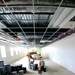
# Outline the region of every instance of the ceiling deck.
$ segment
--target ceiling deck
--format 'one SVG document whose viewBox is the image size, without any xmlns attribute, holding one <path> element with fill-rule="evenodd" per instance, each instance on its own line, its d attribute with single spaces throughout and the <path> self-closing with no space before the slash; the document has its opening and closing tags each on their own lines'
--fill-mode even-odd
<svg viewBox="0 0 75 75">
<path fill-rule="evenodd" d="M 52 40 L 56 38 L 60 35 L 68 31 L 69 29 L 70 31 L 70 27 L 64 28 L 66 27 L 60 27 L 60 23 L 61 25 L 63 21 L 64 23 L 64 19 L 68 16 L 67 15 L 71 14 L 69 13 L 74 10 L 75 6 L 75 1 L 73 0 L 1 0 L 0 3 L 0 23 L 2 23 L 5 27 L 0 28 L 5 32 L 3 33 L 8 33 L 10 35 L 14 38 L 17 38 L 15 37 L 19 36 L 21 41 L 22 39 L 24 42 L 23 44 L 27 45 L 31 44 L 29 45 L 33 45 L 35 44 L 37 46 L 41 45 L 41 47 L 45 46 L 50 43 L 52 42 Z M 72 16 L 68 22 L 70 21 L 74 21 L 75 19 L 74 15 L 73 18 Z M 62 16 L 61 17 L 61 13 L 62 15 L 66 13 L 68 10 L 68 13 L 66 15 Z M 58 24 L 56 23 L 61 22 Z M 66 23 L 65 21 L 65 23 L 64 26 Z M 62 19 L 59 19 L 60 18 Z M 57 21 L 59 22 L 56 22 Z M 43 42 L 44 41 L 46 42 Z"/>
</svg>

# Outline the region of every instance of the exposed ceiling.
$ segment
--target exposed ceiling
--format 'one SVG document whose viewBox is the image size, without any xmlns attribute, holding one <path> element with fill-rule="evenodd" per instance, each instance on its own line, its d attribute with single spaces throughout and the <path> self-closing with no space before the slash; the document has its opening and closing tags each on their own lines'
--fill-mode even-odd
<svg viewBox="0 0 75 75">
<path fill-rule="evenodd" d="M 52 42 L 52 40 L 56 38 L 60 35 L 66 32 L 71 28 L 75 27 L 74 24 L 75 24 L 74 20 L 75 22 L 74 16 L 75 16 L 74 12 L 75 14 L 75 1 L 73 0 L 0 0 L 0 24 L 1 30 L 2 30 L 6 33 L 7 33 L 13 37 L 14 38 L 18 37 L 17 36 L 21 39 L 17 41 L 22 41 L 23 44 L 28 45 L 35 46 L 33 45 L 42 47 Z"/>
</svg>

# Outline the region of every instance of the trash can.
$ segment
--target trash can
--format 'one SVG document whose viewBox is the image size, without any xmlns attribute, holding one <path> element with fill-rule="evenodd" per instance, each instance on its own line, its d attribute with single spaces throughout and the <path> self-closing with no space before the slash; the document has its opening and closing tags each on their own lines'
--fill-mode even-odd
<svg viewBox="0 0 75 75">
<path fill-rule="evenodd" d="M 42 74 L 42 70 L 38 70 L 38 74 Z"/>
<path fill-rule="evenodd" d="M 26 67 L 23 67 L 23 72 L 26 73 Z"/>
<path fill-rule="evenodd" d="M 12 74 L 13 75 L 17 75 L 17 71 L 13 71 Z"/>
<path fill-rule="evenodd" d="M 23 70 L 19 70 L 18 74 L 19 72 L 19 75 L 23 75 L 24 71 Z"/>
</svg>

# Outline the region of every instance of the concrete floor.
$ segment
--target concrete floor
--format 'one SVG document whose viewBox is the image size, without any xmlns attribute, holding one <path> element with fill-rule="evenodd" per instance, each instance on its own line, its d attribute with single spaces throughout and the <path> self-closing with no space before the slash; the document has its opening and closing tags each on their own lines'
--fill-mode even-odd
<svg viewBox="0 0 75 75">
<path fill-rule="evenodd" d="M 53 62 L 48 59 L 44 59 L 45 63 L 46 63 L 47 71 L 48 72 L 42 72 L 42 74 L 40 75 L 75 75 L 75 74 L 71 72 L 57 64 Z M 14 65 L 19 64 L 23 64 L 23 66 L 27 68 L 27 72 L 28 71 L 25 75 L 38 75 L 38 72 L 37 71 L 33 71 L 28 68 L 28 61 L 27 57 L 25 57 L 17 61 L 12 64 L 12 65 L 16 64 Z"/>
</svg>

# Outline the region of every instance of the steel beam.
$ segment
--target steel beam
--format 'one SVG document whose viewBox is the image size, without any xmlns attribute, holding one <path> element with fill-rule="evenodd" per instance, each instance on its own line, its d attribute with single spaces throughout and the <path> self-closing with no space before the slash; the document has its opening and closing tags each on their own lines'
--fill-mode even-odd
<svg viewBox="0 0 75 75">
<path fill-rule="evenodd" d="M 55 13 L 53 12 L 35 12 L 34 14 L 35 14 L 38 15 L 38 14 L 43 15 L 53 15 Z M 29 16 L 29 14 L 33 15 L 33 14 L 32 12 L 12 12 L 12 13 L 16 15 L 17 14 L 28 14 Z M 11 12 L 9 12 L 7 13 L 0 13 L 0 15 L 11 15 Z"/>
<path fill-rule="evenodd" d="M 51 6 L 52 7 L 58 7 L 60 5 L 58 4 L 34 4 L 34 6 L 37 6 L 42 7 L 40 6 L 45 7 L 45 6 L 49 7 Z M 25 7 L 26 6 L 30 6 L 31 8 L 32 4 L 8 4 L 8 7 L 19 7 L 24 6 Z M 75 5 L 73 4 L 70 5 L 69 3 L 69 5 L 65 4 L 66 5 L 62 4 L 61 7 L 66 7 L 75 8 Z M 6 7 L 4 4 L 0 4 L 0 7 Z"/>
</svg>

